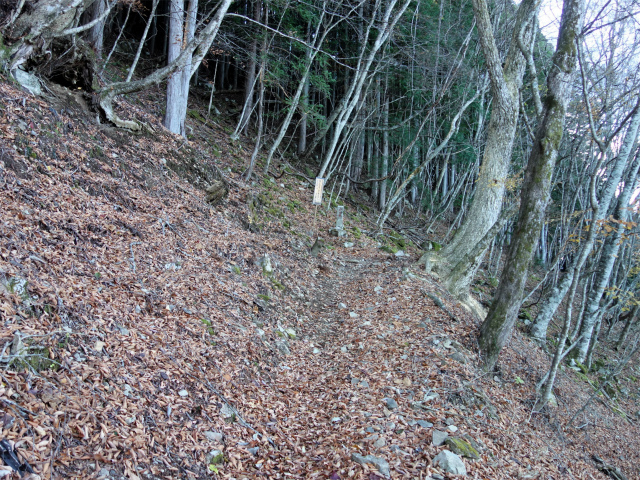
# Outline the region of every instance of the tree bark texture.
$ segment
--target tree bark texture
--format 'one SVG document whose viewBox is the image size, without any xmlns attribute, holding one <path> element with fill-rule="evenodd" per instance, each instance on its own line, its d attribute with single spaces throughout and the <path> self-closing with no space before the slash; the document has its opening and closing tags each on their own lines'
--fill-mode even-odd
<svg viewBox="0 0 640 480">
<path fill-rule="evenodd" d="M 577 46 L 578 36 L 582 27 L 584 12 L 584 0 L 565 0 L 559 36 L 549 75 L 547 79 L 547 93 L 541 119 L 526 170 L 521 195 L 521 201 L 518 219 L 498 288 L 486 318 L 480 329 L 479 344 L 485 368 L 491 371 L 495 366 L 499 353 L 511 336 L 520 308 L 529 265 L 536 248 L 544 222 L 554 168 L 564 129 L 567 104 L 570 96 L 577 58 Z"/>
<path fill-rule="evenodd" d="M 166 111 L 163 123 L 168 130 L 174 133 L 186 136 L 185 126 L 190 78 L 192 74 L 192 55 L 187 51 L 184 66 L 172 73 L 169 77 L 167 84 Z M 186 46 L 194 39 L 198 0 L 189 0 L 189 5 L 185 19 L 184 0 L 171 0 L 170 7 L 169 45 L 167 62 L 170 63 L 175 61 Z"/>
<path fill-rule="evenodd" d="M 493 103 L 481 168 L 476 183 L 474 198 L 461 226 L 450 243 L 438 252 L 433 252 L 428 263 L 434 272 L 442 278 L 446 278 L 452 270 L 467 270 L 470 277 L 475 273 L 472 268 L 460 269 L 456 265 L 465 258 L 472 248 L 480 242 L 499 217 L 506 185 L 519 111 L 519 94 L 526 65 L 526 61 L 519 48 L 519 40 L 529 46 L 535 33 L 533 20 L 539 7 L 539 0 L 523 0 L 519 6 L 508 53 L 503 67 L 501 58 L 494 38 L 492 25 L 486 0 L 473 0 L 473 8 L 482 49 L 489 73 L 493 99 Z M 469 285 L 473 277 L 459 279 L 460 285 Z M 463 298 L 469 293 L 453 285 Z"/>
</svg>

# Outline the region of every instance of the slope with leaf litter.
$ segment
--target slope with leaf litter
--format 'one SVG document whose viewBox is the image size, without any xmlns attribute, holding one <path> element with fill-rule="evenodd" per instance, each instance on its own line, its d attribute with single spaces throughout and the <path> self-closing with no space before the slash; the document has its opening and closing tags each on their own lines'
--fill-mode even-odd
<svg viewBox="0 0 640 480">
<path fill-rule="evenodd" d="M 432 473 L 446 475 L 431 461 L 442 448 L 431 445 L 432 431 L 458 428 L 454 436 L 470 438 L 481 452 L 479 461 L 464 460 L 471 478 L 598 478 L 599 473 L 585 461 L 583 453 L 562 443 L 544 421 L 528 422 L 535 370 L 524 376 L 527 385 L 484 377 L 475 370 L 474 339 L 476 323 L 431 280 L 406 273 L 417 253 L 408 258 L 382 253 L 375 238 L 360 234 L 367 224 L 351 231 L 352 248 L 333 238 L 317 259 L 307 254 L 315 234 L 310 185 L 292 176 L 263 180 L 265 187 L 244 185 L 235 175 L 244 159 L 240 146 L 223 142 L 221 133 L 212 129 L 209 143 L 191 144 L 163 132 L 153 117 L 158 135 L 135 137 L 96 124 L 70 107 L 63 112 L 3 84 L 0 88 L 2 99 L 0 195 L 0 278 L 5 287 L 0 299 L 2 357 L 7 369 L 2 372 L 0 435 L 15 442 L 16 449 L 41 478 L 378 478 L 384 474 L 373 465 L 352 462 L 352 454 L 373 455 L 386 460 L 392 478 L 428 478 Z M 211 180 L 216 164 L 223 167 L 232 187 L 228 201 L 216 207 L 207 206 L 202 188 Z M 320 211 L 318 229 L 327 232 L 333 218 Z M 352 227 L 366 219 L 351 212 Z M 274 271 L 264 269 L 263 255 L 268 255 Z M 505 364 L 512 366 L 517 355 L 510 350 Z M 436 296 L 457 321 L 433 301 Z"/>
</svg>

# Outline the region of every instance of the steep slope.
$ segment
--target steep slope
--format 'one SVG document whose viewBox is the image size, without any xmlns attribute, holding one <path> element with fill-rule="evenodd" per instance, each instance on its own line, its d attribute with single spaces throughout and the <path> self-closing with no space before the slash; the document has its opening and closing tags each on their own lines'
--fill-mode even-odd
<svg viewBox="0 0 640 480">
<path fill-rule="evenodd" d="M 533 397 L 531 388 L 546 359 L 518 338 L 506 355 L 502 377 L 488 378 L 475 371 L 475 320 L 452 301 L 433 279 L 411 270 L 418 253 L 408 247 L 409 257 L 383 253 L 364 213 L 347 212 L 348 238 L 331 239 L 317 259 L 307 253 L 316 231 L 327 232 L 334 218 L 322 208 L 317 215 L 310 205 L 311 185 L 292 174 L 247 185 L 238 179 L 248 149 L 240 143 L 228 143 L 221 127 L 201 121 L 194 131 L 199 141 L 189 142 L 165 133 L 151 114 L 138 109 L 138 114 L 156 128 L 155 135 L 135 136 L 93 123 L 70 94 L 66 105 L 38 100 L 6 84 L 0 84 L 3 119 L 0 128 L 0 298 L 1 332 L 0 439 L 12 440 L 18 453 L 36 472 L 31 478 L 371 478 L 445 478 L 446 473 L 431 461 L 445 447 L 431 443 L 435 429 L 472 442 L 479 451 L 479 460 L 464 459 L 469 478 L 604 478 L 589 462 L 585 443 L 573 446 L 559 435 L 556 412 L 529 420 Z M 215 207 L 206 203 L 203 189 L 220 175 L 220 167 L 230 185 L 229 199 Z M 379 464 L 363 463 L 360 456 L 375 455 Z"/>
</svg>

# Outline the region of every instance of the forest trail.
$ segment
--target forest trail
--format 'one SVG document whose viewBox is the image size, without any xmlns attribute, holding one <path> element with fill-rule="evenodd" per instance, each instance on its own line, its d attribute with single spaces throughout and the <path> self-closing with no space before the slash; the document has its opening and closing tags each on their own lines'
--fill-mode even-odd
<svg viewBox="0 0 640 480">
<path fill-rule="evenodd" d="M 365 209 L 344 211 L 347 239 L 331 237 L 317 258 L 308 255 L 314 233 L 327 231 L 335 224 L 334 210 L 323 207 L 315 229 L 310 184 L 290 176 L 247 184 L 238 180 L 247 159 L 229 154 L 223 171 L 233 183 L 228 200 L 212 208 L 203 199 L 215 151 L 191 147 L 180 139 L 161 132 L 160 138 L 138 137 L 94 126 L 90 119 L 63 112 L 64 133 L 44 100 L 25 99 L 14 87 L 0 83 L 0 92 L 8 99 L 7 122 L 1 124 L 0 150 L 4 165 L 0 172 L 0 316 L 4 316 L 0 344 L 8 353 L 18 331 L 29 338 L 23 352 L 38 358 L 48 355 L 44 368 L 36 372 L 8 363 L 0 387 L 2 437 L 17 443 L 21 458 L 29 462 L 43 479 L 131 480 L 292 478 L 297 479 L 424 479 L 447 475 L 433 460 L 446 446 L 432 444 L 434 430 L 474 442 L 481 459 L 464 459 L 469 478 L 559 478 L 569 468 L 577 479 L 603 478 L 582 454 L 548 426 L 556 413 L 531 418 L 532 390 L 546 359 L 518 336 L 503 357 L 502 374 L 492 378 L 477 371 L 476 343 L 477 323 L 436 281 L 414 265 L 420 253 L 410 246 L 402 257 L 381 250 L 391 239 L 373 232 Z M 246 228 L 247 201 L 259 196 L 258 230 Z M 610 458 L 620 445 L 614 441 L 597 445 Z M 20 129 L 20 119 L 32 119 L 37 137 Z M 258 262 L 268 254 L 275 268 L 268 276 Z M 13 144 L 30 144 L 32 155 L 22 155 Z M 223 134 L 210 132 L 217 144 L 226 145 Z M 221 463 L 209 463 L 211 452 L 219 452 Z M 359 464 L 365 455 L 379 463 Z M 571 391 L 557 397 L 581 399 Z"/>
</svg>

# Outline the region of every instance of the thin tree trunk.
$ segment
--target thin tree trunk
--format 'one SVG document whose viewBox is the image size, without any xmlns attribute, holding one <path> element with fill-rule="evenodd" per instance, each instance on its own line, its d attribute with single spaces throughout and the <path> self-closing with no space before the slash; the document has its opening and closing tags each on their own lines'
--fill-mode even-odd
<svg viewBox="0 0 640 480">
<path fill-rule="evenodd" d="M 133 75 L 138 62 L 146 40 L 148 32 L 153 21 L 155 17 L 155 13 L 159 2 L 159 0 L 153 0 L 152 5 L 152 9 L 144 31 L 137 50 L 136 54 L 132 63 L 129 70 L 126 80 L 128 82 L 130 81 Z"/>
<path fill-rule="evenodd" d="M 388 128 L 389 122 L 389 97 L 385 94 L 384 106 L 382 114 L 383 116 L 382 149 L 381 162 L 381 177 L 387 176 L 388 172 L 389 148 L 389 132 Z M 384 179 L 380 184 L 379 191 L 378 206 L 380 210 L 385 210 L 386 202 L 387 183 Z"/>
<path fill-rule="evenodd" d="M 335 118 L 334 130 L 318 176 L 323 177 L 334 158 L 334 154 L 341 136 L 350 116 L 357 104 L 359 97 L 372 65 L 380 49 L 387 41 L 397 22 L 402 17 L 412 0 L 403 0 L 403 3 L 394 15 L 393 11 L 399 0 L 389 0 L 381 22 L 378 26 L 378 35 L 367 53 L 367 45 L 364 41 L 356 71 Z M 373 20 L 367 27 L 368 32 L 373 25 Z M 368 37 L 368 33 L 364 36 Z"/>
<path fill-rule="evenodd" d="M 244 104 L 241 116 L 235 132 L 235 136 L 239 131 L 243 131 L 244 135 L 248 135 L 249 121 L 253 108 L 253 102 L 256 79 L 256 75 L 258 44 L 257 35 L 252 41 L 249 55 L 244 88 Z M 261 16 L 261 0 L 254 0 L 254 19 L 259 23 Z"/>
<path fill-rule="evenodd" d="M 628 178 L 619 197 L 614 218 L 616 222 L 613 231 L 606 239 L 596 273 L 596 279 L 590 291 L 585 311 L 585 316 L 580 331 L 580 339 L 576 352 L 576 361 L 583 363 L 586 358 L 593 330 L 599 314 L 601 300 L 610 278 L 620 248 L 622 234 L 625 229 L 628 216 L 629 202 L 635 189 L 638 172 L 640 165 L 640 156 L 637 156 Z"/>
<path fill-rule="evenodd" d="M 580 252 L 558 285 L 552 289 L 550 295 L 546 297 L 532 326 L 531 333 L 534 338 L 541 342 L 545 341 L 547 328 L 554 314 L 567 293 L 575 275 L 578 271 L 576 263 L 581 266 L 586 258 L 591 252 L 595 243 L 595 234 L 599 222 L 606 217 L 611 202 L 618 187 L 630 155 L 635 144 L 640 124 L 640 99 L 635 108 L 635 112 L 632 118 L 613 168 L 608 174 L 606 184 L 602 192 L 600 200 L 596 199 L 596 191 L 595 184 L 600 174 L 598 167 L 592 175 L 592 184 L 590 188 L 590 194 L 592 205 L 592 219 L 588 237 Z"/>
</svg>

